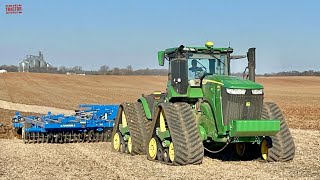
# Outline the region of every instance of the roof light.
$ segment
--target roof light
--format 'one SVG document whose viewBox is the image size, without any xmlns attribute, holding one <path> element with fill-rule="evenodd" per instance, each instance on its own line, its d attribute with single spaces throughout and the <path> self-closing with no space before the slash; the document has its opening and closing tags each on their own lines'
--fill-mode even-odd
<svg viewBox="0 0 320 180">
<path fill-rule="evenodd" d="M 210 41 L 209 41 L 205 43 L 205 46 L 210 49 L 213 47 L 214 43 Z"/>
</svg>

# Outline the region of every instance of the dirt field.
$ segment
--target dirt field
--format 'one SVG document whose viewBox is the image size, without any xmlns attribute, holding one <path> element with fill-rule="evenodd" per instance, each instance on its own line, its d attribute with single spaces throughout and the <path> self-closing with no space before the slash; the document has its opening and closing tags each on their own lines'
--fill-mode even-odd
<svg viewBox="0 0 320 180">
<path fill-rule="evenodd" d="M 24 144 L 19 140 L 0 140 L 0 179 L 320 179 L 320 157 L 314 152 L 318 152 L 320 143 L 320 132 L 309 130 L 293 130 L 292 132 L 295 139 L 296 147 L 296 157 L 292 162 L 286 163 L 268 163 L 256 161 L 230 161 L 226 162 L 206 157 L 201 165 L 194 165 L 179 167 L 169 166 L 159 163 L 148 161 L 145 156 L 133 156 L 115 153 L 110 150 L 110 143 L 58 144 Z"/>
<path fill-rule="evenodd" d="M 110 143 L 58 144 L 25 144 L 14 136 L 10 128 L 11 119 L 15 111 L 0 108 L 0 121 L 3 125 L 0 129 L 0 138 L 12 138 L 10 139 L 0 139 L 0 179 L 223 179 L 320 179 L 320 158 L 318 154 L 320 143 L 320 124 L 318 120 L 320 116 L 320 77 L 273 77 L 271 78 L 258 78 L 257 81 L 265 85 L 265 100 L 277 102 L 284 112 L 294 138 L 296 146 L 296 156 L 292 162 L 284 163 L 267 163 L 256 161 L 223 161 L 206 157 L 201 165 L 197 166 L 173 167 L 149 161 L 143 156 L 132 156 L 115 153 L 110 151 Z M 53 107 L 64 109 L 75 109 L 77 104 L 84 103 L 119 103 L 125 101 L 134 101 L 143 93 L 148 94 L 156 90 L 165 90 L 166 77 L 120 76 L 76 76 L 23 73 L 0 74 L 0 100 L 17 103 L 33 105 Z M 11 104 L 10 107 L 20 107 L 21 104 Z M 45 107 L 37 107 L 37 112 Z"/>
<path fill-rule="evenodd" d="M 100 103 L 104 104 L 119 103 L 127 101 L 134 101 L 143 94 L 149 94 L 156 90 L 165 91 L 167 77 L 161 76 L 88 76 L 66 75 L 43 74 L 29 73 L 8 73 L 6 74 L 0 74 L 0 100 L 18 103 L 60 108 L 65 109 L 75 109 L 78 104 L 85 103 Z M 320 77 L 263 77 L 256 80 L 265 86 L 265 101 L 274 101 L 280 106 L 286 116 L 289 127 L 293 128 L 308 129 L 315 129 L 320 130 L 320 124 L 318 120 L 320 116 Z M 5 120 L 0 119 L 0 122 Z"/>
</svg>

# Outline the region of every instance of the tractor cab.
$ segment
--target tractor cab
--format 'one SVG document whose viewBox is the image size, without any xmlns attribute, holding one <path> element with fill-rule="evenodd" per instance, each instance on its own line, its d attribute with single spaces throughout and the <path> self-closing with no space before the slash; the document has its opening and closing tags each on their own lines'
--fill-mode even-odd
<svg viewBox="0 0 320 180">
<path fill-rule="evenodd" d="M 249 74 L 248 76 L 250 80 L 254 81 L 255 69 L 254 48 L 250 48 L 247 56 L 231 56 L 233 49 L 229 47 L 227 48 L 219 48 L 213 47 L 213 42 L 207 42 L 204 47 L 186 47 L 182 45 L 177 48 L 170 48 L 163 51 L 158 51 L 158 61 L 160 66 L 164 66 L 164 61 L 167 60 L 169 64 L 168 87 L 172 87 L 179 94 L 188 94 L 188 89 L 193 88 L 201 87 L 203 78 L 210 75 L 230 76 L 230 61 L 233 59 L 240 59 L 248 56 L 248 64 Z"/>
<path fill-rule="evenodd" d="M 182 45 L 177 48 L 170 48 L 163 51 L 158 51 L 158 57 L 159 65 L 163 67 L 165 59 L 169 61 L 169 69 L 168 86 L 172 86 L 177 93 L 182 94 L 186 94 L 188 90 L 188 87 L 200 87 L 203 78 L 208 75 L 229 75 L 229 58 L 234 49 L 230 48 L 213 48 L 213 42 L 207 42 L 204 47 L 186 47 Z"/>
</svg>

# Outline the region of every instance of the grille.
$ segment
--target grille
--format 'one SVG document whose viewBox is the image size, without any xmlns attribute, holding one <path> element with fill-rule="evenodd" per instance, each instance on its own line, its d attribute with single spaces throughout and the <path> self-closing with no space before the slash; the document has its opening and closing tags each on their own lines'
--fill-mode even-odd
<svg viewBox="0 0 320 180">
<path fill-rule="evenodd" d="M 223 88 L 222 91 L 222 99 L 223 117 L 224 125 L 229 125 L 230 121 L 233 120 L 248 120 L 261 119 L 262 108 L 263 104 L 263 95 L 253 95 L 251 94 L 251 90 L 247 90 L 245 95 L 232 95 L 227 93 L 225 88 Z M 250 102 L 250 106 L 246 106 L 246 102 Z"/>
</svg>

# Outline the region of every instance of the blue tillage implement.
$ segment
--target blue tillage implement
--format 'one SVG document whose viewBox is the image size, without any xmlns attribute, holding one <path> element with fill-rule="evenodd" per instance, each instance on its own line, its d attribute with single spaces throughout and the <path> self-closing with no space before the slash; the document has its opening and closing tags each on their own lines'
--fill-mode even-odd
<svg viewBox="0 0 320 180">
<path fill-rule="evenodd" d="M 19 112 L 17 112 L 13 119 L 12 125 L 17 131 L 21 130 L 22 136 L 25 143 L 62 143 L 85 142 L 96 142 L 109 141 L 111 137 L 112 129 L 114 125 L 114 119 L 116 118 L 118 109 L 118 105 L 96 105 L 84 104 L 79 106 L 82 110 L 76 110 L 75 114 L 71 116 L 67 116 L 63 114 L 54 115 L 48 111 L 48 114 L 39 116 L 21 116 Z"/>
</svg>

